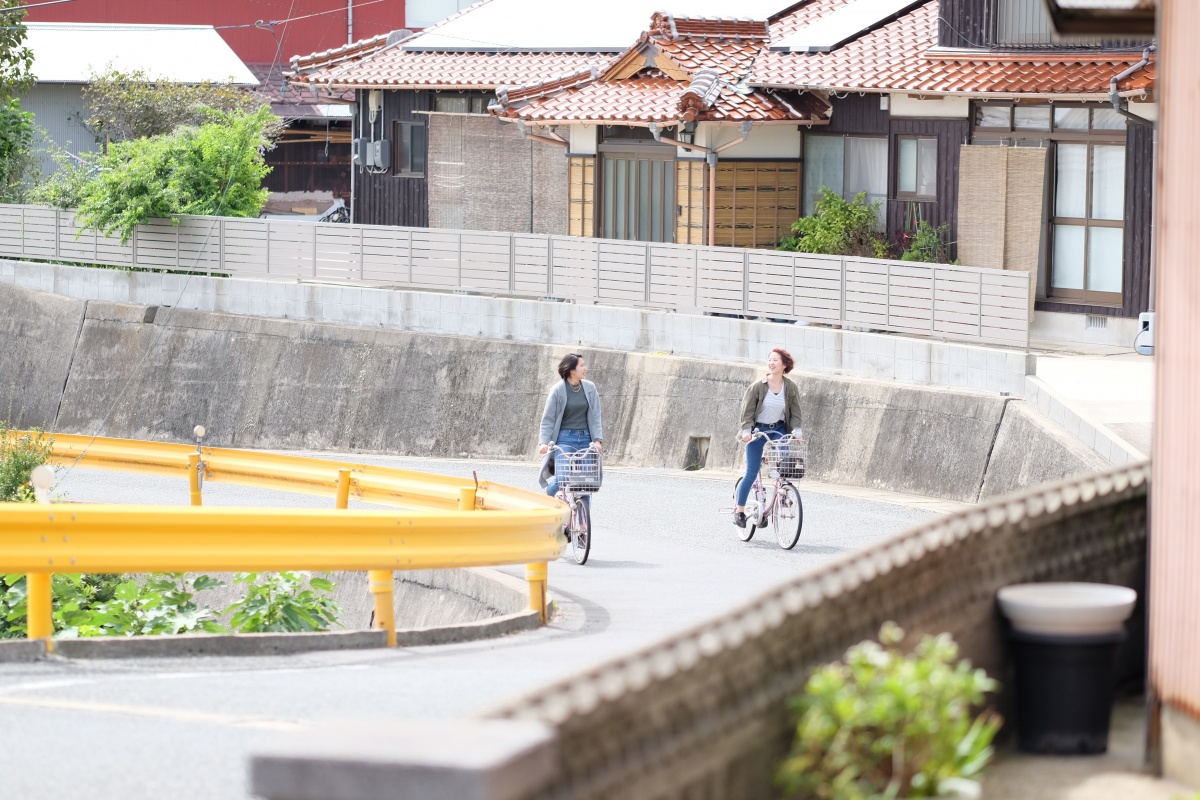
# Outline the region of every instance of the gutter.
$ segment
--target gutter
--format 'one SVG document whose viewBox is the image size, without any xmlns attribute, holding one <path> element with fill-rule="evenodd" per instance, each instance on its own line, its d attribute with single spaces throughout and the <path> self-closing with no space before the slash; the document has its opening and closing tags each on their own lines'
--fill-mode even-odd
<svg viewBox="0 0 1200 800">
<path fill-rule="evenodd" d="M 1118 86 L 1119 82 L 1129 77 L 1146 66 L 1150 63 L 1150 53 L 1156 51 L 1156 44 L 1151 44 L 1144 49 L 1141 61 L 1110 79 L 1109 101 L 1117 112 L 1135 124 L 1153 126 L 1154 122 L 1129 111 L 1127 101 L 1123 102 Z"/>
</svg>

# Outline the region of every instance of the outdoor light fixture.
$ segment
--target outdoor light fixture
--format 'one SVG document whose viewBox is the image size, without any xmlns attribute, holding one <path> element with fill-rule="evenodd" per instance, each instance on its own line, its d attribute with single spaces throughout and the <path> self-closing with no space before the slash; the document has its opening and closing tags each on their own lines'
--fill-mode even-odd
<svg viewBox="0 0 1200 800">
<path fill-rule="evenodd" d="M 692 121 L 685 124 L 677 129 L 678 138 L 680 142 L 687 144 L 694 144 L 696 126 L 696 122 Z"/>
</svg>

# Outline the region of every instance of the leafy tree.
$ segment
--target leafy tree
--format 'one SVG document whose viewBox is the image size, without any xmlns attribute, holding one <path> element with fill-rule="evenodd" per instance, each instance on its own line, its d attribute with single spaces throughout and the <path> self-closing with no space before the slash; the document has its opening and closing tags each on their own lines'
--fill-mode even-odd
<svg viewBox="0 0 1200 800">
<path fill-rule="evenodd" d="M 64 209 L 75 209 L 82 203 L 86 188 L 99 171 L 98 156 L 89 152 L 75 157 L 57 143 L 47 140 L 43 144 L 55 165 L 55 169 L 49 176 L 37 181 L 26 194 L 26 202 Z"/>
<path fill-rule="evenodd" d="M 866 257 L 885 258 L 889 255 L 886 240 L 876 229 L 876 204 L 866 202 L 866 192 L 859 192 L 853 201 L 847 201 L 827 187 L 822 186 L 814 215 L 799 219 L 792 226 L 794 236 L 786 237 L 781 241 L 779 249 L 799 252 Z"/>
<path fill-rule="evenodd" d="M 27 31 L 22 23 L 26 15 L 24 0 L 0 0 L 0 100 L 26 92 L 34 82 L 32 67 L 34 56 L 32 51 L 25 43 Z"/>
<path fill-rule="evenodd" d="M 98 160 L 100 171 L 86 186 L 75 218 L 82 228 L 96 229 L 108 235 L 118 232 L 122 242 L 128 241 L 137 225 L 156 218 L 177 218 L 181 215 L 257 216 L 268 196 L 261 182 L 271 169 L 265 163 L 263 152 L 271 146 L 270 132 L 276 128 L 277 119 L 267 106 L 250 113 L 206 111 L 208 120 L 197 127 L 183 126 L 172 133 L 115 143 Z"/>
<path fill-rule="evenodd" d="M 35 175 L 37 166 L 33 153 L 34 126 L 32 113 L 22 111 L 18 98 L 0 99 L 0 202 L 9 203 L 23 202 Z"/>
<path fill-rule="evenodd" d="M 263 96 L 229 83 L 206 82 L 194 85 L 154 79 L 144 71 L 121 72 L 115 69 L 103 74 L 93 74 L 82 94 L 91 112 L 86 124 L 100 138 L 116 142 L 171 133 L 181 126 L 200 126 L 210 118 L 210 111 L 254 113 L 268 102 Z"/>
</svg>

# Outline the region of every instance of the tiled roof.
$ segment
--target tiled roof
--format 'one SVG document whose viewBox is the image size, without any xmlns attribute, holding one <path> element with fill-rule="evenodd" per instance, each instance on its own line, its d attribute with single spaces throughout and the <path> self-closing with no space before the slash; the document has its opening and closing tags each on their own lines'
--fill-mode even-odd
<svg viewBox="0 0 1200 800">
<path fill-rule="evenodd" d="M 932 0 L 903 16 L 829 53 L 812 54 L 762 52 L 754 63 L 750 83 L 759 86 L 794 86 L 820 90 L 861 91 L 903 90 L 934 93 L 1068 95 L 1108 93 L 1109 79 L 1140 61 L 1141 53 L 1065 53 L 1061 50 L 1037 53 L 937 52 L 938 0 Z M 774 42 L 843 5 L 849 0 L 814 0 L 771 25 Z M 1121 91 L 1151 90 L 1155 84 L 1156 70 L 1152 63 L 1121 84 Z"/>
<path fill-rule="evenodd" d="M 653 72 L 620 81 L 599 81 L 539 100 L 521 108 L 497 108 L 494 113 L 502 117 L 537 123 L 566 122 L 624 122 L 636 124 L 656 123 L 674 125 L 681 119 L 681 99 L 691 91 L 691 84 L 675 80 L 659 73 Z M 775 121 L 800 120 L 805 112 L 790 106 L 768 92 L 748 89 L 739 92 L 725 86 L 713 105 L 697 116 L 707 121 Z"/>
<path fill-rule="evenodd" d="M 318 97 L 315 97 L 307 85 L 288 85 L 283 71 L 277 64 L 247 64 L 248 68 L 260 82 L 260 86 L 255 90 L 258 94 L 265 96 L 275 109 L 277 113 L 289 107 L 344 102 L 354 102 L 353 91 L 337 90 L 328 92 L 319 87 Z"/>
<path fill-rule="evenodd" d="M 529 84 L 595 66 L 604 69 L 612 58 L 612 54 L 580 53 L 509 53 L 413 52 L 394 47 L 354 64 L 321 70 L 291 79 L 331 85 L 335 87 L 378 88 L 491 89 L 506 85 Z"/>
<path fill-rule="evenodd" d="M 823 120 L 828 118 L 828 105 L 812 97 L 787 102 L 775 95 L 745 85 L 745 79 L 767 40 L 768 27 L 765 21 L 677 17 L 660 11 L 653 15 L 650 27 L 631 48 L 613 60 L 611 68 L 599 79 L 583 75 L 567 76 L 533 85 L 499 90 L 495 115 L 530 122 L 612 122 L 674 124 L 696 121 L 747 122 Z M 668 75 L 656 68 L 645 68 L 648 61 L 658 64 Z"/>
</svg>

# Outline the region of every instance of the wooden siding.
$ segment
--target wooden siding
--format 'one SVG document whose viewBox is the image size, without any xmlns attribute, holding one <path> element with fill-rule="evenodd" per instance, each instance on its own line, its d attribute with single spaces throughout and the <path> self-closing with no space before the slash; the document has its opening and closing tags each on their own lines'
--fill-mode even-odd
<svg viewBox="0 0 1200 800">
<path fill-rule="evenodd" d="M 791 225 L 801 214 L 801 162 L 754 161 L 750 162 L 720 162 L 716 170 L 715 227 L 715 244 L 742 247 L 774 247 L 790 230 Z"/>
<path fill-rule="evenodd" d="M 676 166 L 676 201 L 678 208 L 675 237 L 675 243 L 699 245 L 705 244 L 706 230 L 705 226 L 706 202 L 705 180 L 708 171 L 704 162 L 696 161 L 677 161 Z"/>
<path fill-rule="evenodd" d="M 568 236 L 595 236 L 594 220 L 595 188 L 594 178 L 596 158 L 591 156 L 586 157 L 569 157 L 568 162 L 568 201 L 569 205 L 568 222 Z"/>
<path fill-rule="evenodd" d="M 891 119 L 889 131 L 889 162 L 887 217 L 887 234 L 890 241 L 895 242 L 904 230 L 906 217 L 911 203 L 921 218 L 936 226 L 949 223 L 950 259 L 956 258 L 959 168 L 960 147 L 968 141 L 970 128 L 968 119 Z M 937 197 L 936 202 L 917 202 L 895 199 L 896 192 L 897 137 L 904 135 L 934 137 L 938 138 Z"/>
<path fill-rule="evenodd" d="M 428 226 L 428 186 L 426 177 L 397 177 L 390 173 L 374 174 L 361 170 L 355 174 L 354 223 L 364 224 L 424 227 Z M 382 137 L 392 141 L 395 120 L 427 122 L 427 116 L 413 112 L 431 110 L 432 96 L 430 91 L 398 90 L 383 92 L 382 123 Z M 359 107 L 365 109 L 368 103 L 367 92 L 361 90 L 356 93 Z M 375 125 L 375 139 L 380 137 L 380 122 L 377 118 Z M 360 124 L 355 134 L 362 137 L 365 132 Z M 367 112 L 363 111 L 359 117 L 364 120 Z"/>
<path fill-rule="evenodd" d="M 884 134 L 888 133 L 889 112 L 880 108 L 880 94 L 851 94 L 845 97 L 830 97 L 831 111 L 829 126 L 812 129 L 814 132 L 825 133 L 859 134 Z"/>
<path fill-rule="evenodd" d="M 1125 181 L 1123 302 L 1120 307 L 1068 303 L 1040 300 L 1035 305 L 1036 310 L 1134 318 L 1149 308 L 1151 265 L 1151 243 L 1153 234 L 1154 130 L 1152 126 L 1130 124 L 1127 129 L 1125 164 Z"/>
<path fill-rule="evenodd" d="M 272 192 L 331 192 L 335 197 L 346 201 L 350 200 L 350 162 L 351 152 L 350 145 L 344 142 L 314 142 L 282 142 L 266 153 L 265 160 L 272 170 L 264 180 L 264 186 Z"/>
<path fill-rule="evenodd" d="M 991 9 L 994 0 L 939 0 L 939 11 L 938 43 L 940 47 L 957 48 L 985 47 L 994 41 L 994 28 L 995 24 Z"/>
</svg>

